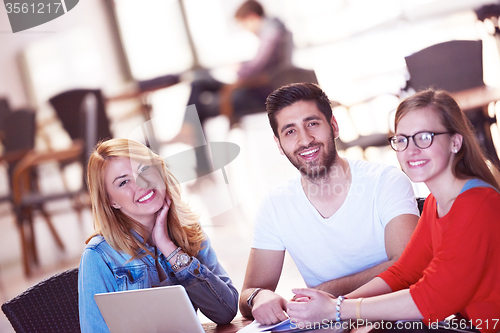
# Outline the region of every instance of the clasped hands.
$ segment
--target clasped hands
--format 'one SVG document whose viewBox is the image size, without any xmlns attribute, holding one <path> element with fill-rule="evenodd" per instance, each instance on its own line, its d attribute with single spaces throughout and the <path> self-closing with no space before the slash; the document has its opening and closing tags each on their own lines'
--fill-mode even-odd
<svg viewBox="0 0 500 333">
<path fill-rule="evenodd" d="M 261 324 L 268 325 L 277 323 L 285 320 L 289 318 L 294 323 L 304 323 L 321 322 L 326 319 L 334 319 L 335 313 L 336 300 L 335 296 L 323 291 L 305 288 L 291 290 L 295 295 L 289 302 L 277 294 L 269 290 L 263 290 L 255 297 L 252 312 L 253 317 Z"/>
</svg>

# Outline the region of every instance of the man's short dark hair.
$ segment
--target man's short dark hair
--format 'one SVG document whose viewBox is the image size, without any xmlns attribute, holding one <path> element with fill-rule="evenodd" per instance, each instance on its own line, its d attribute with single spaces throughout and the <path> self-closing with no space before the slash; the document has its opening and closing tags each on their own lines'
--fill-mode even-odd
<svg viewBox="0 0 500 333">
<path fill-rule="evenodd" d="M 247 0 L 239 7 L 234 16 L 238 19 L 243 19 L 250 15 L 251 14 L 255 14 L 259 16 L 259 17 L 263 17 L 265 15 L 263 7 L 260 3 L 254 0 Z"/>
<path fill-rule="evenodd" d="M 279 139 L 276 116 L 282 109 L 291 105 L 299 101 L 311 101 L 315 102 L 320 112 L 323 113 L 329 122 L 332 117 L 332 107 L 329 99 L 325 93 L 317 84 L 309 83 L 293 83 L 279 88 L 273 92 L 267 97 L 266 108 L 270 124 L 274 134 Z"/>
</svg>

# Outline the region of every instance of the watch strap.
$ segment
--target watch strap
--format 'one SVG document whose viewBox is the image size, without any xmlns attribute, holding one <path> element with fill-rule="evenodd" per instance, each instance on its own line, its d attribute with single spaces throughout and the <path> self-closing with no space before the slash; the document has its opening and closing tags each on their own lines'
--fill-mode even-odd
<svg viewBox="0 0 500 333">
<path fill-rule="evenodd" d="M 176 254 L 181 250 L 181 247 L 177 247 L 174 251 L 169 254 L 167 258 L 166 256 L 166 261 L 168 261 Z"/>
<path fill-rule="evenodd" d="M 253 301 L 256 296 L 262 289 L 263 288 L 255 288 L 248 298 L 247 300 L 247 304 L 251 310 L 253 307 Z"/>
</svg>

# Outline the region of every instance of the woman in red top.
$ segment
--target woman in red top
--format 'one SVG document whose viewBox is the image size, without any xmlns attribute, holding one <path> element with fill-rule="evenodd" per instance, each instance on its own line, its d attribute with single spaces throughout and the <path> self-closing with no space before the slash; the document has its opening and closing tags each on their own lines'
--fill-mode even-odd
<svg viewBox="0 0 500 333">
<path fill-rule="evenodd" d="M 399 260 L 388 270 L 348 295 L 335 297 L 324 292 L 308 289 L 295 289 L 296 300 L 288 303 L 288 313 L 291 320 L 304 326 L 331 320 L 339 322 L 350 319 L 361 319 L 371 321 L 385 320 L 386 327 L 380 323 L 374 327 L 390 329 L 409 328 L 404 324 L 391 322 L 398 320 L 419 320 L 433 328 L 448 316 L 459 313 L 466 319 L 459 324 L 447 324 L 453 328 L 463 328 L 468 324 L 483 332 L 499 332 L 500 328 L 500 201 L 499 186 L 475 138 L 468 120 L 452 97 L 444 91 L 425 90 L 406 99 L 398 106 L 395 122 L 396 135 L 390 138 L 391 147 L 397 152 L 397 156 L 403 170 L 413 182 L 424 182 L 431 192 L 425 203 L 423 212 L 413 236 Z M 424 331 L 427 326 L 420 325 Z"/>
</svg>

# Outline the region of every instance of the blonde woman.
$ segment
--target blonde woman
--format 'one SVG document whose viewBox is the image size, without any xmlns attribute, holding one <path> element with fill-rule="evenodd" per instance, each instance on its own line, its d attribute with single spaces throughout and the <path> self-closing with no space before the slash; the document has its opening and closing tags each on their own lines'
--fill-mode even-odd
<svg viewBox="0 0 500 333">
<path fill-rule="evenodd" d="M 217 324 L 228 324 L 237 313 L 238 293 L 224 269 L 219 263 L 207 237 L 198 223 L 198 218 L 182 200 L 178 183 L 166 167 L 162 158 L 138 142 L 124 139 L 111 139 L 97 145 L 88 162 L 88 184 L 92 205 L 95 232 L 87 241 L 87 245 L 82 255 L 79 270 L 79 303 L 81 332 L 109 332 L 94 299 L 94 294 L 148 288 L 157 286 L 178 285 L 184 286 L 194 306 Z"/>
</svg>

